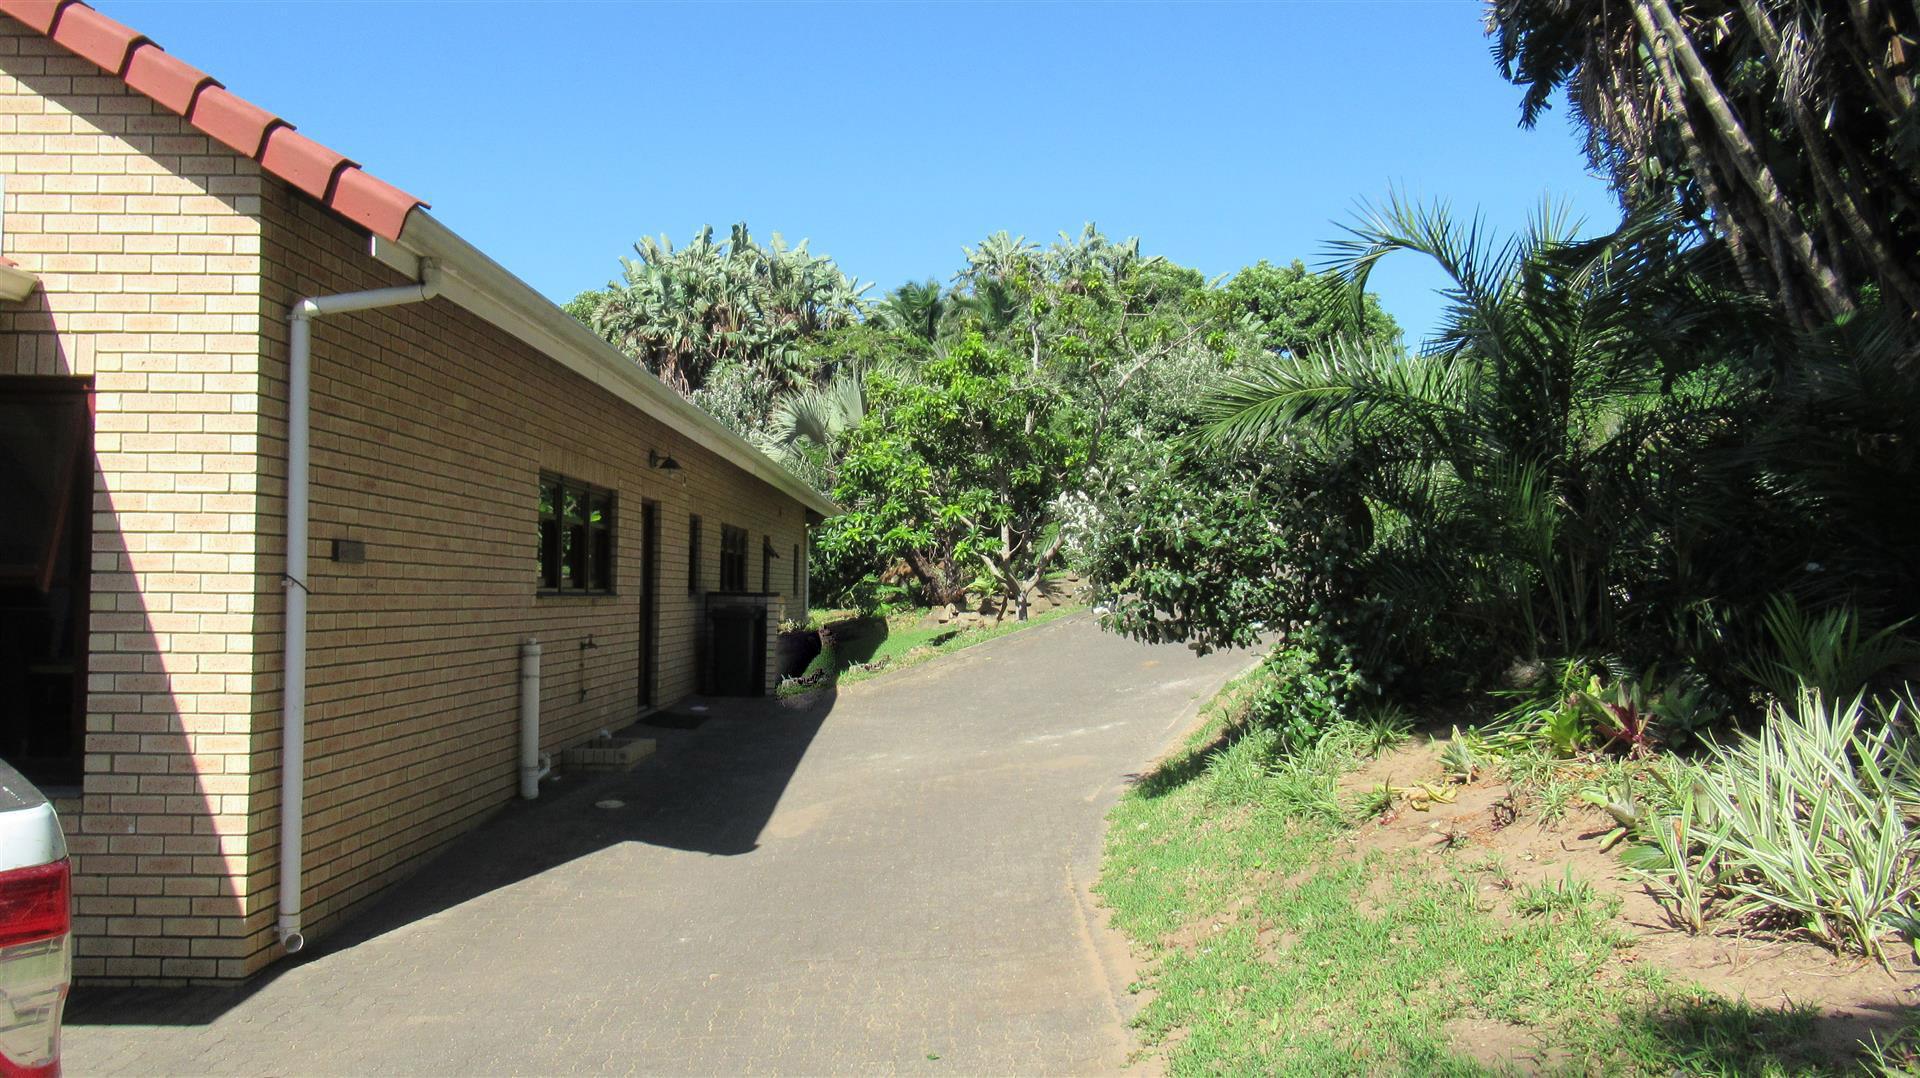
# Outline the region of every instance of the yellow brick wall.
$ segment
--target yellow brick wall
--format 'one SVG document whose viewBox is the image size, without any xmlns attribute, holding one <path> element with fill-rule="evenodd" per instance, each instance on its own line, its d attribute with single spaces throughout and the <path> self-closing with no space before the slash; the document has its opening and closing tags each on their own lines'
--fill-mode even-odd
<svg viewBox="0 0 1920 1078">
<path fill-rule="evenodd" d="M 94 558 L 84 787 L 60 803 L 76 866 L 76 976 L 92 980 L 239 979 L 275 960 L 284 499 L 286 311 L 293 297 L 402 283 L 367 254 L 367 236 L 62 48 L 0 16 L 0 176 L 6 177 L 3 254 L 41 276 L 44 287 L 25 303 L 0 308 L 0 373 L 91 376 L 96 392 Z M 656 698 L 668 703 L 694 690 L 697 600 L 686 588 L 688 514 L 703 517 L 702 584 L 716 585 L 722 524 L 750 530 L 749 585 L 758 587 L 762 536 L 780 552 L 769 585 L 789 591 L 791 547 L 805 544 L 801 506 L 445 300 L 320 320 L 315 326 L 306 927 L 316 936 L 515 794 L 517 646 L 530 635 L 544 642 L 543 747 L 551 752 L 638 717 L 641 504 L 658 502 L 660 537 Z M 617 595 L 593 599 L 535 596 L 536 477 L 545 469 L 617 492 Z M 365 565 L 328 561 L 333 538 L 365 542 Z M 676 480 L 647 467 L 650 448 L 684 465 Z"/>
<path fill-rule="evenodd" d="M 719 527 L 730 523 L 750 530 L 749 585 L 759 587 L 761 542 L 770 537 L 779 552 L 769 587 L 789 592 L 791 547 L 804 543 L 803 510 L 798 504 L 447 300 L 318 319 L 313 329 L 313 483 L 310 622 L 307 919 L 317 932 L 516 793 L 518 648 L 530 636 L 543 643 L 542 746 L 552 752 L 638 718 L 643 502 L 657 502 L 660 537 L 657 700 L 666 704 L 695 691 L 696 607 L 686 576 L 689 514 L 703 518 L 702 577 L 707 588 L 718 583 Z M 404 284 L 406 279 L 369 257 L 366 236 L 276 181 L 265 198 L 265 309 L 284 312 L 296 297 Z M 560 473 L 616 493 L 616 593 L 605 597 L 544 597 L 536 595 L 537 486 L 541 471 Z M 266 325 L 263 526 L 269 535 L 281 533 L 285 324 L 276 318 Z M 256 788 L 254 833 L 276 836 L 276 789 Z M 264 686 L 254 702 L 260 728 L 277 727 L 278 694 Z M 329 560 L 334 538 L 365 543 L 363 565 Z M 278 602 L 263 594 L 261 634 L 278 642 Z M 672 479 L 648 466 L 650 449 L 675 457 L 683 467 Z M 278 549 L 267 539 L 262 550 L 277 565 Z"/>
<path fill-rule="evenodd" d="M 258 651 L 252 628 L 259 593 L 256 540 L 260 300 L 260 171 L 99 70 L 11 20 L 0 17 L 0 174 L 6 184 L 2 252 L 41 277 L 44 287 L 23 303 L 0 307 L 0 374 L 91 376 L 96 393 L 93 555 L 85 774 L 78 795 L 58 797 L 75 866 L 76 975 L 93 978 L 237 978 L 257 964 L 247 900 L 233 881 L 253 867 L 253 697 Z"/>
</svg>

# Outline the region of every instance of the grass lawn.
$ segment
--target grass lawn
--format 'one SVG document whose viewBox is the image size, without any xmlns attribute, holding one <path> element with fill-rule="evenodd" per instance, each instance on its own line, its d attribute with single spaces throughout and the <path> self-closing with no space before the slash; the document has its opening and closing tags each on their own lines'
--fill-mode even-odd
<svg viewBox="0 0 1920 1078">
<path fill-rule="evenodd" d="M 1634 954 L 1632 939 L 1613 915 L 1618 901 L 1571 877 L 1502 891 L 1502 867 L 1472 850 L 1380 849 L 1344 840 L 1362 811 L 1337 779 L 1396 740 L 1391 732 L 1350 723 L 1303 757 L 1278 753 L 1269 731 L 1242 731 L 1236 721 L 1268 672 L 1259 669 L 1224 689 L 1195 739 L 1127 795 L 1112 814 L 1099 892 L 1120 926 L 1151 959 L 1139 988 L 1151 996 L 1136 1021 L 1142 1037 L 1174 1074 L 1495 1073 L 1514 1070 L 1646 1074 L 1779 1074 L 1819 1071 L 1812 1009 L 1766 1010 L 1722 999 L 1677 981 Z"/>
<path fill-rule="evenodd" d="M 913 609 L 886 616 L 859 617 L 852 611 L 817 610 L 810 612 L 809 624 L 832 628 L 832 640 L 803 672 L 804 684 L 782 685 L 780 695 L 794 695 L 832 684 L 850 684 L 1023 629 L 1045 624 L 1086 608 L 1083 604 L 1058 608 L 1031 617 L 1025 623 L 1009 619 L 996 625 L 964 628 L 951 625 L 921 626 L 928 610 Z"/>
</svg>

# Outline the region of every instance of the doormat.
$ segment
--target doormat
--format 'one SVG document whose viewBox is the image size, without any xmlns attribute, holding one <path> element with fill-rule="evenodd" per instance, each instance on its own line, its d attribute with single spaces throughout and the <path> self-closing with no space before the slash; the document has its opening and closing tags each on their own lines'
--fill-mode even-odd
<svg viewBox="0 0 1920 1078">
<path fill-rule="evenodd" d="M 641 719 L 642 724 L 659 728 L 690 730 L 700 727 L 710 716 L 705 713 L 675 712 L 659 712 Z"/>
</svg>

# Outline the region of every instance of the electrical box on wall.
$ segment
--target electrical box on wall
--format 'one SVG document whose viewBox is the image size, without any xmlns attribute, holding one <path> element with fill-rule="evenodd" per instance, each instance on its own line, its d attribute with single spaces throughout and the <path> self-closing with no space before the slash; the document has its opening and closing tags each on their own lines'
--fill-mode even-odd
<svg viewBox="0 0 1920 1078">
<path fill-rule="evenodd" d="M 332 560 L 337 563 L 346 564 L 363 564 L 366 560 L 366 544 L 362 541 L 335 538 L 332 542 Z"/>
</svg>

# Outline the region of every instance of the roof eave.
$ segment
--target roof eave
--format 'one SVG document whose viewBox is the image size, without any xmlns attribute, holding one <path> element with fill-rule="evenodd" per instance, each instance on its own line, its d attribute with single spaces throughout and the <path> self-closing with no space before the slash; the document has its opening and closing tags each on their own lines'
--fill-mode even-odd
<svg viewBox="0 0 1920 1078">
<path fill-rule="evenodd" d="M 508 271 L 425 213 L 427 203 L 365 172 L 355 162 L 295 132 L 292 124 L 226 90 L 219 81 L 169 55 L 146 37 L 97 12 L 80 0 L 0 0 L 0 12 L 44 35 L 185 119 L 190 125 L 241 154 L 373 236 L 374 255 L 416 277 L 418 256 L 435 257 L 446 272 L 448 298 L 661 420 L 695 442 L 795 498 L 811 512 L 823 517 L 838 514 L 838 507 L 713 418 L 672 391 Z M 18 302 L 33 290 L 35 278 L 16 267 L 1 267 L 0 300 Z"/>
<path fill-rule="evenodd" d="M 217 80 L 168 53 L 145 36 L 96 11 L 81 0 L 0 0 L 0 14 L 12 17 L 184 119 L 193 128 L 250 159 L 355 224 L 390 239 L 397 238 L 412 211 L 428 203 L 364 171 L 358 163 L 295 131 L 292 123 L 229 91 Z"/>
<path fill-rule="evenodd" d="M 664 422 L 690 440 L 771 485 L 822 518 L 838 515 L 842 509 L 760 450 L 689 401 L 423 209 L 410 213 L 396 243 L 374 237 L 374 257 L 410 275 L 417 274 L 417 259 L 433 258 L 441 275 L 441 296 L 520 340 L 648 414 Z"/>
</svg>

